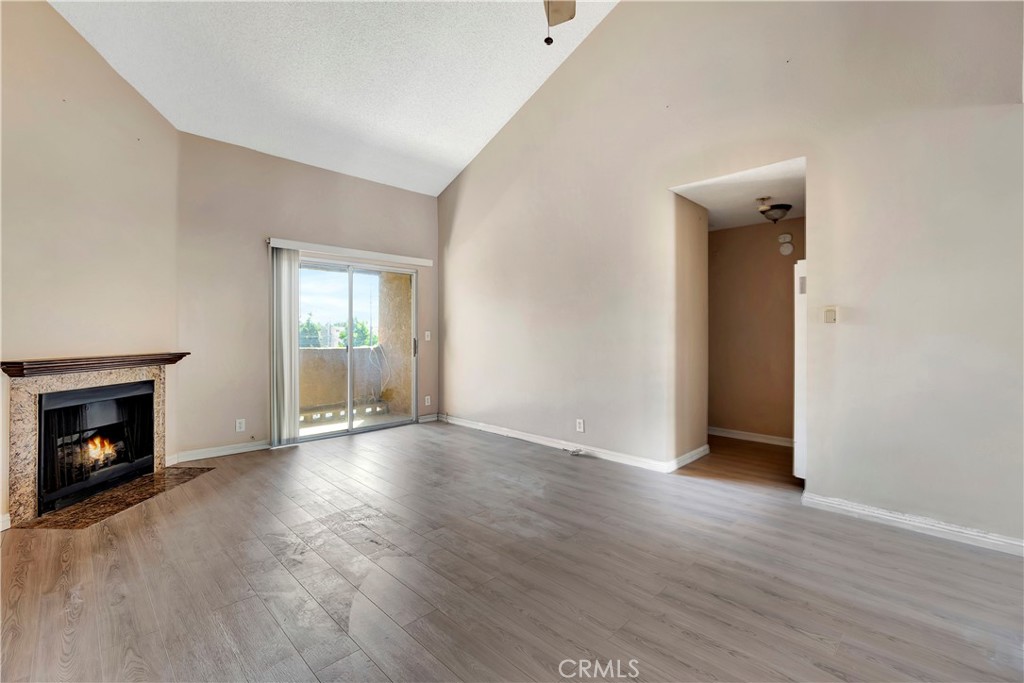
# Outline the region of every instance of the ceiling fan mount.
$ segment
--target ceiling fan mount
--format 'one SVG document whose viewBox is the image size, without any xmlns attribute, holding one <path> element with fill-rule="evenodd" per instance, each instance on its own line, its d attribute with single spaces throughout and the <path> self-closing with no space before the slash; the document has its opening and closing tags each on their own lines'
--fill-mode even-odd
<svg viewBox="0 0 1024 683">
<path fill-rule="evenodd" d="M 554 41 L 550 34 L 550 28 L 573 19 L 576 13 L 576 0 L 544 0 L 545 12 L 547 18 L 548 28 L 548 34 L 544 41 L 545 45 L 552 45 Z"/>
</svg>

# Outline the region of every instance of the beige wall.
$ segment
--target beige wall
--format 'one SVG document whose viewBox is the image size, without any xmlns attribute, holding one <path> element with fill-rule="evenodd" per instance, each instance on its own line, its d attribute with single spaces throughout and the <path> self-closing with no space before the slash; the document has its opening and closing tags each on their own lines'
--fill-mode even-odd
<svg viewBox="0 0 1024 683">
<path fill-rule="evenodd" d="M 679 268 L 672 196 L 666 188 L 801 156 L 807 156 L 809 300 L 809 491 L 1021 538 L 1022 530 L 1022 333 L 1021 4 L 991 3 L 625 3 L 620 3 L 439 198 L 443 316 L 443 409 L 456 416 L 664 461 L 676 452 L 677 409 L 685 394 L 675 378 L 702 370 L 679 362 Z M 822 325 L 821 309 L 830 303 L 840 306 L 840 324 Z M 587 434 L 574 433 L 573 418 L 587 417 Z"/>
<path fill-rule="evenodd" d="M 753 225 L 709 232 L 709 407 L 708 426 L 787 438 L 793 437 L 794 322 L 794 263 L 805 256 L 804 218 L 797 218 L 773 224 L 765 221 Z M 789 232 L 793 237 L 794 252 L 788 256 L 780 255 L 777 236 Z"/>
<path fill-rule="evenodd" d="M 836 145 L 830 171 L 807 190 L 821 199 L 808 222 L 809 366 L 809 481 L 812 492 L 928 516 L 1018 538 L 1022 537 L 1024 366 L 1024 287 L 1022 261 L 1024 246 L 1022 107 L 967 107 L 918 115 L 901 114 L 871 127 L 859 128 Z M 822 325 L 822 306 L 839 305 L 839 325 Z"/>
<path fill-rule="evenodd" d="M 266 238 L 274 237 L 431 259 L 437 258 L 437 215 L 435 198 L 319 169 L 193 135 L 181 134 L 179 189 L 179 341 L 182 348 L 193 353 L 179 368 L 180 388 L 177 408 L 182 426 L 179 448 L 184 451 L 269 439 L 269 304 L 270 276 Z M 437 268 L 418 268 L 418 320 L 420 332 L 437 329 Z M 437 395 L 437 345 L 434 341 L 422 343 L 419 367 L 421 413 L 434 412 L 434 408 L 423 408 L 422 395 Z M 247 433 L 234 432 L 235 418 L 247 418 Z"/>
<path fill-rule="evenodd" d="M 176 228 L 178 133 L 106 63 L 47 3 L 2 3 L 2 96 L 3 350 L 4 359 L 170 351 L 176 349 Z M 176 449 L 173 413 L 168 415 L 168 450 Z M 169 369 L 168 399 L 174 401 L 176 369 Z M 7 484 L 1 482 L 2 509 L 7 510 Z M 6 438 L 0 476 L 6 478 Z M 4 399 L 2 420 L 6 426 L 8 405 Z"/>
<path fill-rule="evenodd" d="M 2 294 L 4 359 L 183 350 L 193 354 L 168 372 L 168 453 L 263 440 L 268 437 L 269 271 L 266 238 L 271 236 L 433 259 L 437 258 L 437 199 L 263 155 L 176 131 L 46 3 L 2 3 Z M 437 277 L 435 268 L 419 268 L 419 333 L 437 326 Z M 437 395 L 437 342 L 420 343 L 419 381 L 421 414 L 435 411 L 422 405 L 422 395 Z M 2 439 L 0 478 L 6 477 L 7 439 Z M 234 433 L 234 418 L 246 417 L 248 433 Z M 7 510 L 7 484 L 0 479 L 0 510 Z M 4 394 L 2 421 L 7 424 L 7 402 Z"/>
<path fill-rule="evenodd" d="M 675 207 L 675 334 L 676 353 L 673 374 L 675 379 L 674 446 L 671 455 L 685 455 L 707 444 L 709 359 L 708 258 L 709 239 L 707 210 L 683 197 L 673 196 Z"/>
</svg>

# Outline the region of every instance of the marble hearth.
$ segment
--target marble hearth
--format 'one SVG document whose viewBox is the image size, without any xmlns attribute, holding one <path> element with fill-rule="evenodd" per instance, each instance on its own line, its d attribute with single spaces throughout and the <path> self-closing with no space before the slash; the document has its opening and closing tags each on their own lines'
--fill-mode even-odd
<svg viewBox="0 0 1024 683">
<path fill-rule="evenodd" d="M 38 494 L 39 398 L 41 394 L 151 380 L 154 384 L 153 406 L 154 410 L 154 472 L 165 468 L 165 366 L 179 361 L 188 353 L 164 353 L 140 355 L 2 362 L 2 371 L 11 376 L 10 389 L 9 510 L 12 527 L 38 517 Z"/>
</svg>

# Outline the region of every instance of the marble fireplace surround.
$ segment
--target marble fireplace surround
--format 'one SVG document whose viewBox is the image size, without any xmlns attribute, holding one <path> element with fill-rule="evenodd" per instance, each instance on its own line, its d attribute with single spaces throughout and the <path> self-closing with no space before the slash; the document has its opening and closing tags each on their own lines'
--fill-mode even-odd
<svg viewBox="0 0 1024 683">
<path fill-rule="evenodd" d="M 165 353 L 161 354 L 2 362 L 2 371 L 11 376 L 10 389 L 9 511 L 12 526 L 38 517 L 37 481 L 38 461 L 39 395 L 46 393 L 152 380 L 154 384 L 154 471 L 165 468 L 166 401 L 165 392 L 165 366 L 180 361 L 188 353 Z"/>
</svg>

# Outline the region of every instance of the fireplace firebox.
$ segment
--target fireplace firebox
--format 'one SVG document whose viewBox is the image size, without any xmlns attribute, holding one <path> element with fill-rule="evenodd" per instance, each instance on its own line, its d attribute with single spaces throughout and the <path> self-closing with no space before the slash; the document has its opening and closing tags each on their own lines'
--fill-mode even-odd
<svg viewBox="0 0 1024 683">
<path fill-rule="evenodd" d="M 38 478 L 39 514 L 67 506 L 100 491 L 154 471 L 154 381 L 143 381 L 130 383 L 40 394 L 39 399 L 39 449 Z"/>
</svg>

